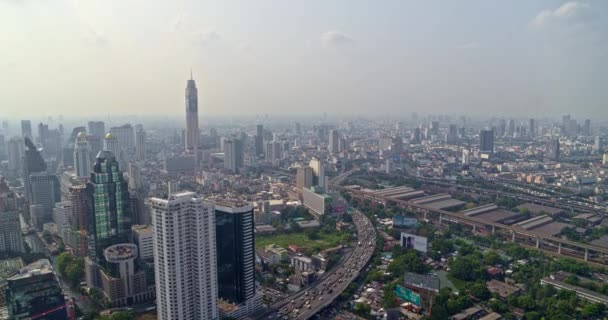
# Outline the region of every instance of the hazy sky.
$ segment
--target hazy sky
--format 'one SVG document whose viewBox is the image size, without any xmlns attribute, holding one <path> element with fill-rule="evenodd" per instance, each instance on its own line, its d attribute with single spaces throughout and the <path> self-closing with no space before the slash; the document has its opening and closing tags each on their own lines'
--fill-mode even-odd
<svg viewBox="0 0 608 320">
<path fill-rule="evenodd" d="M 568 112 L 584 116 L 608 118 L 608 1 L 466 1 L 250 0 L 234 1 L 174 0 L 0 0 L 0 116 L 63 115 L 184 114 L 184 89 L 191 67 L 199 89 L 199 110 L 200 114 L 313 113 L 387 113 L 407 116 L 411 113 L 477 113 L 491 115 L 524 115 L 543 116 Z"/>
</svg>

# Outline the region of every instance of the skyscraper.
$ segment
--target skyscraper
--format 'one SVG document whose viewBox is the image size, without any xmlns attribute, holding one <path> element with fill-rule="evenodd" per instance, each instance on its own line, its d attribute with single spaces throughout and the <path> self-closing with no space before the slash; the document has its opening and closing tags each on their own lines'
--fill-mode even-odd
<svg viewBox="0 0 608 320">
<path fill-rule="evenodd" d="M 69 199 L 71 203 L 71 211 L 68 220 L 68 226 L 64 232 L 64 242 L 72 248 L 75 255 L 83 257 L 87 254 L 87 219 L 91 219 L 93 216 L 93 199 L 87 195 L 87 190 L 85 185 L 77 185 L 69 187 Z"/>
<path fill-rule="evenodd" d="M 23 167 L 23 179 L 25 186 L 25 194 L 27 198 L 31 203 L 31 186 L 29 181 L 31 173 L 46 172 L 47 166 L 41 155 L 39 151 L 29 138 L 24 138 L 25 145 L 27 148 L 24 152 L 22 169 Z"/>
<path fill-rule="evenodd" d="M 264 153 L 264 132 L 263 125 L 259 123 L 256 127 L 255 146 L 256 156 L 260 156 L 259 155 Z"/>
<path fill-rule="evenodd" d="M 10 190 L 3 177 L 0 177 L 0 251 L 25 252 L 24 247 L 19 218 L 19 213 L 17 209 L 17 201 L 15 193 Z"/>
<path fill-rule="evenodd" d="M 144 161 L 146 157 L 146 134 L 144 130 L 142 129 L 138 129 L 135 134 L 136 150 L 136 160 L 139 161 Z"/>
<path fill-rule="evenodd" d="M 531 118 L 530 120 L 529 118 L 529 136 L 532 138 L 536 137 L 536 128 L 535 119 Z"/>
<path fill-rule="evenodd" d="M 116 160 L 120 161 L 121 159 L 122 161 L 122 151 L 119 143 L 117 139 L 111 133 L 107 133 L 104 138 L 104 141 L 103 150 L 112 152 L 112 153 Z"/>
<path fill-rule="evenodd" d="M 238 139 L 229 139 L 224 142 L 225 145 L 224 148 L 225 149 L 224 154 L 224 168 L 234 173 L 239 173 L 244 164 L 244 156 L 243 143 Z"/>
<path fill-rule="evenodd" d="M 311 167 L 307 166 L 302 166 L 297 168 L 296 181 L 296 186 L 301 189 L 304 188 L 308 188 L 312 186 L 313 184 L 313 171 Z"/>
<path fill-rule="evenodd" d="M 255 283 L 255 259 L 253 206 L 241 203 L 231 203 L 215 202 L 215 209 L 217 257 L 218 297 L 226 301 L 236 304 L 241 304 L 254 297 L 256 292 Z"/>
<path fill-rule="evenodd" d="M 33 138 L 31 125 L 31 121 L 29 120 L 21 120 L 21 124 L 22 136 L 24 138 L 26 137 L 31 139 Z"/>
<path fill-rule="evenodd" d="M 186 115 L 186 134 L 185 145 L 187 151 L 193 151 L 197 150 L 198 146 L 199 133 L 198 114 L 198 95 L 196 85 L 191 74 L 191 79 L 187 81 L 187 85 L 185 93 Z"/>
<path fill-rule="evenodd" d="M 87 188 L 86 192 L 93 204 L 92 216 L 87 219 L 88 224 L 89 246 L 89 256 L 98 263 L 104 261 L 103 251 L 111 245 L 128 242 L 131 228 L 131 217 L 129 209 L 129 196 L 127 184 L 120 169 L 117 161 L 112 153 L 107 151 L 102 151 L 98 155 L 92 171 L 90 181 L 87 182 Z"/>
<path fill-rule="evenodd" d="M 485 129 L 487 130 L 481 130 L 480 133 L 480 146 L 479 148 L 480 152 L 485 153 L 493 153 L 494 151 L 494 134 L 493 130 L 489 130 Z"/>
<path fill-rule="evenodd" d="M 35 212 L 31 212 L 31 217 L 33 224 L 37 229 L 38 231 L 42 231 L 44 224 L 52 221 L 52 214 L 55 203 L 60 200 L 59 182 L 56 176 L 45 172 L 34 172 L 29 175 L 29 182 L 31 190 L 29 201 L 30 205 L 40 205 L 41 207 Z"/>
<path fill-rule="evenodd" d="M 89 121 L 88 124 L 88 134 L 96 136 L 100 138 L 100 139 L 103 138 L 106 132 L 105 129 L 105 123 L 102 121 Z"/>
<path fill-rule="evenodd" d="M 309 165 L 312 169 L 313 173 L 313 186 L 318 186 L 323 188 L 327 187 L 325 185 L 325 172 L 324 163 L 319 159 L 315 157 L 314 157 L 310 160 Z"/>
<path fill-rule="evenodd" d="M 6 145 L 5 136 L 0 134 L 0 161 L 1 161 L 7 158 Z"/>
<path fill-rule="evenodd" d="M 328 148 L 330 153 L 335 154 L 340 152 L 339 141 L 339 132 L 335 129 L 331 129 L 329 132 L 329 141 Z"/>
<path fill-rule="evenodd" d="M 14 137 L 9 140 L 7 144 L 7 154 L 8 158 L 9 170 L 14 173 L 18 172 L 21 167 L 23 162 L 22 160 L 24 149 L 23 139 L 18 137 Z"/>
<path fill-rule="evenodd" d="M 74 155 L 74 161 L 75 173 L 78 178 L 88 178 L 90 174 L 91 168 L 91 150 L 87 138 L 85 131 L 78 134 L 75 142 Z"/>
<path fill-rule="evenodd" d="M 597 153 L 601 153 L 603 149 L 602 140 L 602 138 L 598 135 L 596 135 L 595 138 L 593 147 L 593 151 Z"/>
<path fill-rule="evenodd" d="M 266 144 L 266 161 L 272 164 L 273 164 L 281 158 L 281 146 L 280 142 L 276 141 L 268 141 Z"/>
<path fill-rule="evenodd" d="M 120 146 L 121 151 L 126 154 L 132 154 L 135 148 L 135 139 L 133 127 L 129 123 L 124 125 L 110 128 L 110 132 L 112 136 L 116 138 Z M 124 156 L 120 159 L 124 160 Z"/>
<path fill-rule="evenodd" d="M 157 296 L 157 312 L 159 320 L 177 320 L 218 319 L 217 303 L 218 291 L 218 280 L 216 246 L 216 221 L 213 206 L 192 192 L 184 192 L 169 195 L 168 199 L 154 198 L 148 199 L 154 230 L 154 250 L 155 280 Z"/>
<path fill-rule="evenodd" d="M 559 161 L 560 157 L 560 146 L 559 139 L 557 138 L 553 138 L 546 146 L 545 153 L 547 158 L 554 161 Z"/>
</svg>

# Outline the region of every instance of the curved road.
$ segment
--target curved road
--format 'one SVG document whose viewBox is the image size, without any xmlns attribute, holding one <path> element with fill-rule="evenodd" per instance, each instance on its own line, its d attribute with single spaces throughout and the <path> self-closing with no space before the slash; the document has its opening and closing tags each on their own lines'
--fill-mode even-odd
<svg viewBox="0 0 608 320">
<path fill-rule="evenodd" d="M 349 253 L 348 257 L 312 286 L 293 294 L 271 306 L 269 311 L 257 317 L 257 319 L 284 319 L 302 320 L 310 318 L 333 302 L 350 284 L 359 274 L 372 257 L 376 243 L 376 233 L 374 228 L 368 218 L 359 211 L 355 211 L 352 215 L 357 231 L 357 240 L 353 243 L 354 249 Z"/>
</svg>

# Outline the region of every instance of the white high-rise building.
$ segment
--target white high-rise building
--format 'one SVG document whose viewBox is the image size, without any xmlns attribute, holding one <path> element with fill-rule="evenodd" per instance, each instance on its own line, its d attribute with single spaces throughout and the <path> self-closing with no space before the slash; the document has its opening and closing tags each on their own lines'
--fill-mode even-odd
<svg viewBox="0 0 608 320">
<path fill-rule="evenodd" d="M 85 132 L 80 132 L 77 136 L 75 143 L 74 154 L 74 161 L 75 173 L 78 178 L 86 178 L 90 176 L 91 166 L 91 149 Z"/>
<path fill-rule="evenodd" d="M 148 200 L 154 228 L 154 257 L 157 310 L 159 320 L 175 320 L 218 319 L 217 299 L 218 295 L 216 242 L 215 229 L 215 213 L 212 205 L 199 198 L 194 192 L 183 192 L 169 195 L 168 199 L 152 198 Z"/>
<path fill-rule="evenodd" d="M 139 161 L 144 161 L 146 156 L 146 134 L 144 130 L 139 128 L 136 132 L 135 136 L 136 144 L 136 160 Z"/>
<path fill-rule="evenodd" d="M 112 133 L 107 133 L 104 138 L 104 142 L 103 149 L 105 151 L 110 151 L 114 155 L 115 159 L 119 161 L 122 160 L 122 154 L 120 144 L 118 140 L 114 136 Z"/>
<path fill-rule="evenodd" d="M 18 171 L 21 167 L 23 154 L 24 152 L 24 140 L 18 137 L 14 137 L 9 140 L 8 141 L 7 153 L 8 157 L 9 170 L 14 171 Z"/>
<path fill-rule="evenodd" d="M 122 151 L 127 153 L 132 154 L 132 152 L 135 148 L 135 143 L 134 132 L 133 128 L 129 123 L 124 125 L 110 128 L 110 132 L 118 141 L 120 145 Z"/>
<path fill-rule="evenodd" d="M 315 186 L 319 186 L 323 188 L 325 188 L 325 171 L 323 162 L 319 159 L 315 157 L 314 157 L 310 160 L 309 165 L 313 171 L 313 185 Z"/>
<path fill-rule="evenodd" d="M 229 139 L 224 141 L 224 168 L 233 172 L 238 174 L 244 163 L 243 147 L 243 143 L 238 139 Z"/>
</svg>

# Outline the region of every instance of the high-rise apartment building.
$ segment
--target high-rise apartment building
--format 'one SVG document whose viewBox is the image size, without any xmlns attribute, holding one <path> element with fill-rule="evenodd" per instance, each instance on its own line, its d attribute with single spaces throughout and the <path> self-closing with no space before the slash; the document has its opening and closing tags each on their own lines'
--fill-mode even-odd
<svg viewBox="0 0 608 320">
<path fill-rule="evenodd" d="M 64 242 L 72 248 L 72 252 L 77 256 L 83 257 L 87 255 L 87 251 L 88 247 L 87 242 L 87 223 L 92 221 L 87 221 L 93 217 L 93 200 L 87 193 L 87 189 L 85 185 L 77 185 L 69 187 L 69 196 L 71 211 L 68 220 L 68 225 L 64 231 Z"/>
<path fill-rule="evenodd" d="M 156 198 L 148 199 L 154 230 L 154 256 L 157 312 L 159 320 L 177 320 L 218 319 L 217 303 L 218 291 L 218 278 L 216 250 L 216 222 L 213 206 L 192 192 L 183 192 L 169 195 L 168 199 Z"/>
<path fill-rule="evenodd" d="M 322 188 L 325 188 L 325 170 L 323 161 L 315 157 L 314 157 L 310 160 L 309 165 L 312 169 L 313 173 L 313 186 L 318 186 Z"/>
<path fill-rule="evenodd" d="M 46 172 L 47 166 L 41 155 L 39 151 L 29 138 L 25 137 L 24 141 L 27 148 L 24 152 L 22 169 L 23 167 L 23 179 L 25 186 L 25 194 L 27 199 L 32 203 L 32 189 L 30 181 L 30 175 L 33 173 Z"/>
<path fill-rule="evenodd" d="M 602 152 L 603 148 L 602 139 L 599 135 L 596 135 L 595 138 L 593 147 L 593 151 L 597 153 L 598 153 Z"/>
<path fill-rule="evenodd" d="M 136 160 L 139 161 L 144 161 L 146 158 L 146 134 L 144 130 L 142 129 L 138 129 L 135 134 L 136 150 Z"/>
<path fill-rule="evenodd" d="M 530 120 L 529 118 L 529 136 L 532 138 L 536 137 L 537 132 L 535 131 L 537 130 L 536 127 L 535 119 L 531 118 Z"/>
<path fill-rule="evenodd" d="M 198 94 L 196 85 L 191 74 L 191 79 L 187 81 L 187 86 L 185 91 L 186 123 L 186 131 L 185 144 L 186 150 L 193 151 L 197 150 L 198 146 L 199 134 L 198 103 Z"/>
<path fill-rule="evenodd" d="M 74 155 L 74 161 L 75 173 L 78 178 L 87 178 L 90 176 L 91 166 L 91 151 L 87 137 L 85 131 L 78 134 L 75 142 Z"/>
<path fill-rule="evenodd" d="M 480 146 L 479 148 L 480 152 L 485 153 L 493 153 L 494 151 L 494 131 L 492 130 L 481 130 L 480 133 Z"/>
<path fill-rule="evenodd" d="M 239 173 L 244 165 L 244 153 L 243 144 L 241 140 L 237 139 L 229 139 L 224 141 L 224 168 L 234 173 Z"/>
<path fill-rule="evenodd" d="M 546 146 L 545 153 L 546 157 L 551 160 L 555 161 L 559 161 L 560 159 L 560 152 L 561 154 L 560 147 L 560 143 L 558 138 L 553 138 Z"/>
<path fill-rule="evenodd" d="M 268 141 L 266 144 L 266 161 L 273 164 L 277 161 L 281 159 L 281 143 L 278 141 Z"/>
<path fill-rule="evenodd" d="M 313 184 L 313 170 L 311 167 L 307 166 L 302 166 L 297 168 L 296 180 L 296 184 L 297 188 L 301 189 L 304 188 L 310 188 Z"/>
<path fill-rule="evenodd" d="M 44 224 L 52 221 L 52 213 L 56 202 L 60 201 L 60 188 L 57 176 L 43 172 L 34 172 L 29 175 L 29 182 L 31 190 L 29 201 L 30 205 L 38 205 L 37 210 L 30 213 L 33 225 L 38 231 L 42 231 Z"/>
</svg>

